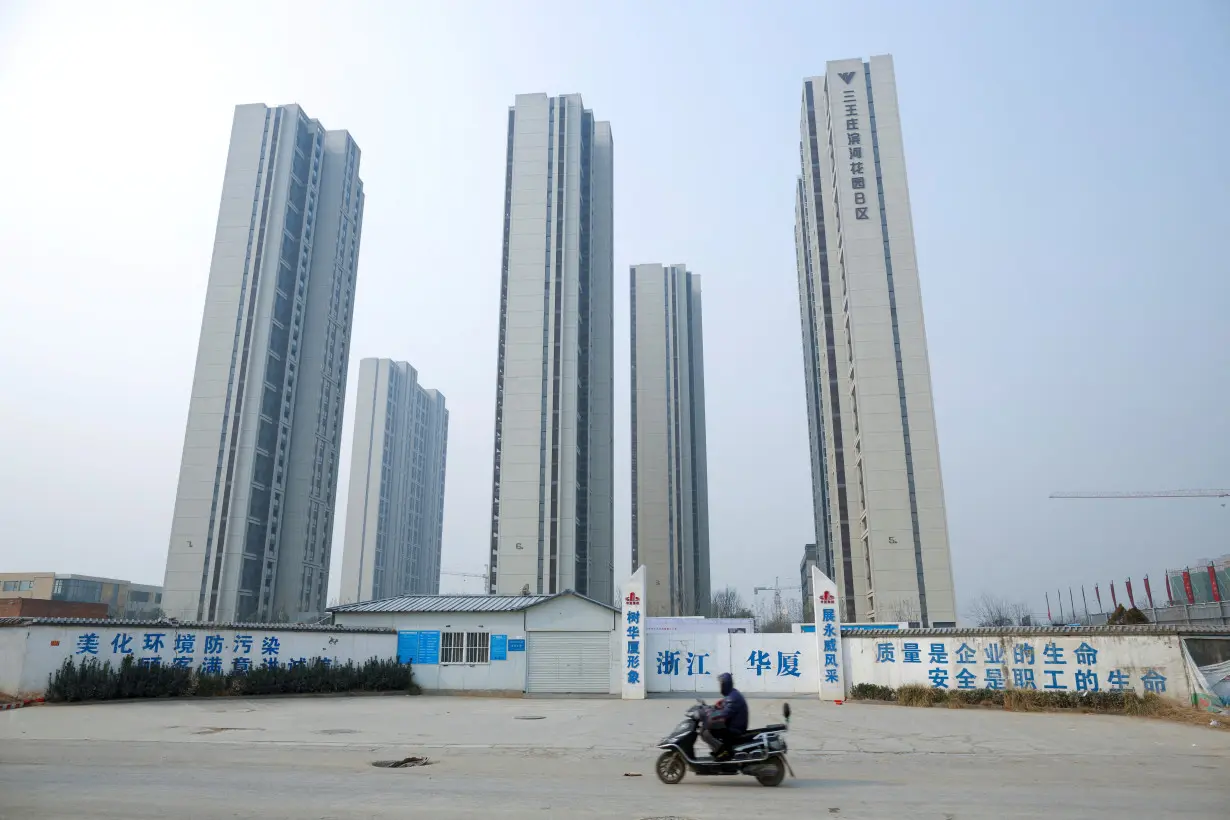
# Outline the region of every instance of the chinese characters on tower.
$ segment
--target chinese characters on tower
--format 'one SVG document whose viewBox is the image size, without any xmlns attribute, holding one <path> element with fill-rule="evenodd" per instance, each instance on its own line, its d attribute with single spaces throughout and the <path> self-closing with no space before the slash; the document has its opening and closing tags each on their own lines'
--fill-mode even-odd
<svg viewBox="0 0 1230 820">
<path fill-rule="evenodd" d="M 835 123 L 834 132 L 834 150 L 833 161 L 838 164 L 847 163 L 850 174 L 855 216 L 856 220 L 870 220 L 866 194 L 868 174 L 874 172 L 876 159 L 870 150 L 865 157 L 864 148 L 871 148 L 870 142 L 865 146 L 861 129 L 859 102 L 854 87 L 845 87 L 842 96 L 842 105 L 844 109 L 844 140 L 840 135 Z M 845 86 L 850 86 L 858 72 L 849 71 L 838 74 Z"/>
</svg>

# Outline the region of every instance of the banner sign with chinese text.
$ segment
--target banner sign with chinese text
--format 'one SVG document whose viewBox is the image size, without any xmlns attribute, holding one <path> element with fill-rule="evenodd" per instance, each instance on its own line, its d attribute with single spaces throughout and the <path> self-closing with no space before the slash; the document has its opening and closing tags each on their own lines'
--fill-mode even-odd
<svg viewBox="0 0 1230 820">
<path fill-rule="evenodd" d="M 307 664 L 319 658 L 327 662 L 363 661 L 372 656 L 390 657 L 394 648 L 389 636 L 269 629 L 207 626 L 162 624 L 127 624 L 118 628 L 101 625 L 80 626 L 70 630 L 67 641 L 49 649 L 79 661 L 90 659 L 117 665 L 128 657 L 141 666 L 172 666 L 195 669 L 214 674 L 248 671 L 255 668 L 275 666 L 290 667 Z M 397 635 L 396 649 L 399 658 L 406 649 L 421 655 L 425 644 L 419 633 L 414 640 Z M 367 650 L 367 644 L 387 646 L 382 652 Z"/>
<path fill-rule="evenodd" d="M 819 695 L 822 700 L 836 701 L 845 699 L 845 681 L 838 594 L 835 582 L 813 565 L 811 569 L 811 580 L 815 618 L 815 640 L 817 644 L 820 675 Z"/>
<path fill-rule="evenodd" d="M 1080 693 L 1128 690 L 1186 699 L 1188 686 L 1184 669 L 1174 662 L 1181 654 L 1178 636 L 1131 636 L 1067 635 L 1041 632 L 1033 635 L 924 635 L 894 637 L 868 636 L 845 640 L 851 672 L 855 680 L 896 688 L 913 683 L 944 690 L 1003 689 L 1011 688 Z"/>
<path fill-rule="evenodd" d="M 642 564 L 623 587 L 620 618 L 617 626 L 621 632 L 622 650 L 620 657 L 621 663 L 621 694 L 623 699 L 644 699 L 646 690 L 644 664 L 645 659 L 643 623 L 646 569 Z"/>
<path fill-rule="evenodd" d="M 736 688 L 745 693 L 814 694 L 818 691 L 819 681 L 815 656 L 816 644 L 812 636 L 788 633 L 721 633 L 705 632 L 689 633 L 650 633 L 645 646 L 644 666 L 647 691 L 652 693 L 687 692 L 708 700 L 719 698 L 717 676 L 724 672 L 731 673 Z"/>
</svg>

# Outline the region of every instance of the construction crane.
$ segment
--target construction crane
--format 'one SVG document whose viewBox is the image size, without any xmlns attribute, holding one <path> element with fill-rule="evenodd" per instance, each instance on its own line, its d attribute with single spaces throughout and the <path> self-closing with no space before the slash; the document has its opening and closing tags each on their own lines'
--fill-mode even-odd
<svg viewBox="0 0 1230 820">
<path fill-rule="evenodd" d="M 754 587 L 753 594 L 755 595 L 761 592 L 773 591 L 774 595 L 774 606 L 775 616 L 784 614 L 784 609 L 781 594 L 783 590 L 801 590 L 800 586 L 781 587 L 779 582 L 779 578 L 775 578 L 775 584 L 772 586 L 760 586 Z"/>
<path fill-rule="evenodd" d="M 450 576 L 482 579 L 485 584 L 488 578 L 487 569 L 487 565 L 484 565 L 484 573 L 474 573 L 454 571 L 442 571 L 439 573 L 443 576 Z"/>
<path fill-rule="evenodd" d="M 1230 489 L 1188 489 L 1178 490 L 1110 492 L 1095 491 L 1053 492 L 1049 497 L 1053 499 L 1131 499 L 1154 498 L 1225 498 L 1230 497 Z"/>
</svg>

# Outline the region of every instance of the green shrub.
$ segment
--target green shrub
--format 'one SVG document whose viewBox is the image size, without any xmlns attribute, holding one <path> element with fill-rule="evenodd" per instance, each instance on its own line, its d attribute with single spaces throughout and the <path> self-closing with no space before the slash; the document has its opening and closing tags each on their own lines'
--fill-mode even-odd
<svg viewBox="0 0 1230 820">
<path fill-rule="evenodd" d="M 118 667 L 92 658 L 77 663 L 70 657 L 50 678 L 45 699 L 54 702 L 89 701 L 140 698 L 235 695 L 240 696 L 377 691 L 404 691 L 409 694 L 418 694 L 420 690 L 414 682 L 411 667 L 393 660 L 372 658 L 359 666 L 353 663 L 333 664 L 318 659 L 304 665 L 264 667 L 219 674 L 204 673 L 195 669 L 167 666 L 139 666 L 127 655 Z"/>
<path fill-rule="evenodd" d="M 859 683 L 851 687 L 849 698 L 852 700 L 863 700 L 896 701 L 896 692 L 891 687 L 869 683 Z"/>
</svg>

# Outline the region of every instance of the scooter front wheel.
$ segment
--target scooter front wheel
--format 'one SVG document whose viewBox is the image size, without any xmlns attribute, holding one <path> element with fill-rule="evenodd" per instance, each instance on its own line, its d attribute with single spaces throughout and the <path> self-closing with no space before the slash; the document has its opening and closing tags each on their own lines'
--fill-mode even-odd
<svg viewBox="0 0 1230 820">
<path fill-rule="evenodd" d="M 658 759 L 655 767 L 657 775 L 661 782 L 668 785 L 678 784 L 683 778 L 686 772 L 686 765 L 684 759 L 677 751 L 671 750 L 663 753 Z"/>
</svg>

